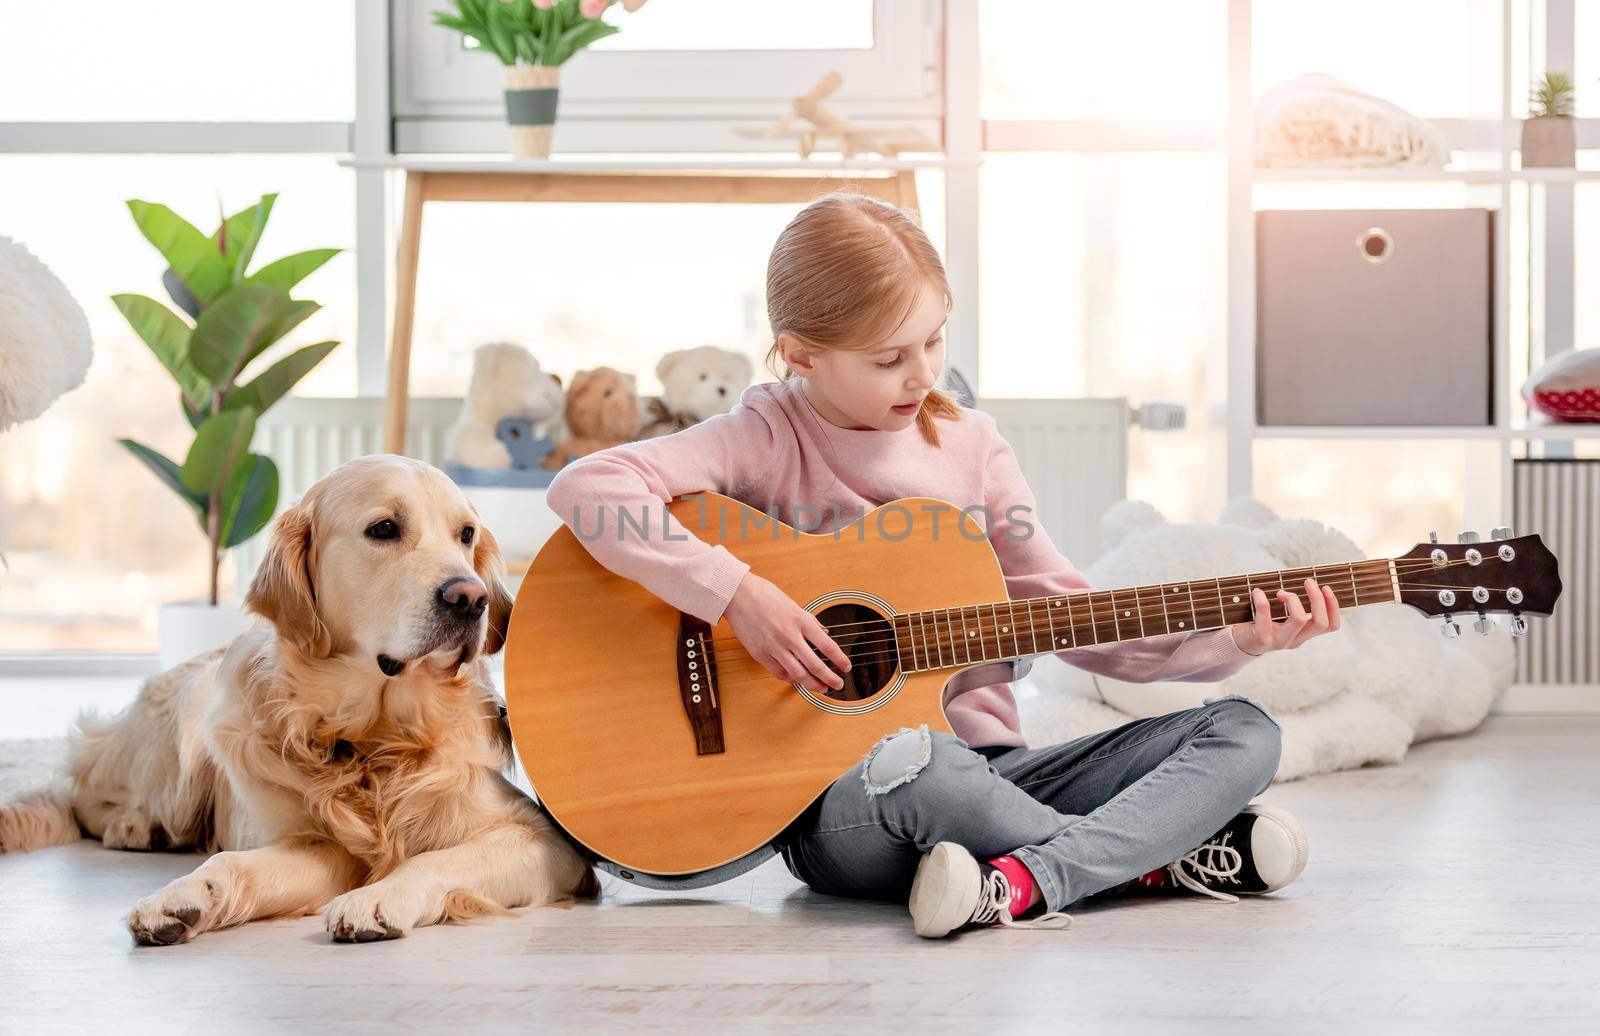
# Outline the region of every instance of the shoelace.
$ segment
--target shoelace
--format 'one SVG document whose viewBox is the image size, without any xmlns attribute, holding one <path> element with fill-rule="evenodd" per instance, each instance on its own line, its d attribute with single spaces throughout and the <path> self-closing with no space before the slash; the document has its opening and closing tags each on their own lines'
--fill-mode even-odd
<svg viewBox="0 0 1600 1036">
<path fill-rule="evenodd" d="M 1011 892 L 1009 883 L 1002 872 L 995 870 L 985 875 L 979 901 L 970 923 L 975 924 L 991 924 L 997 922 L 1008 927 L 1030 929 L 1063 929 L 1071 926 L 1072 920 L 1067 914 L 1059 912 L 1046 913 L 1034 918 L 1020 919 L 1013 918 L 1010 911 Z"/>
<path fill-rule="evenodd" d="M 1177 860 L 1167 868 L 1177 882 L 1194 891 L 1230 903 L 1238 903 L 1238 897 L 1208 887 L 1204 882 L 1205 878 L 1237 882 L 1237 875 L 1242 867 L 1242 857 L 1238 849 L 1226 843 L 1233 833 L 1229 830 L 1220 840 L 1206 843 Z M 1185 871 L 1186 867 L 1193 869 L 1198 878 Z"/>
</svg>

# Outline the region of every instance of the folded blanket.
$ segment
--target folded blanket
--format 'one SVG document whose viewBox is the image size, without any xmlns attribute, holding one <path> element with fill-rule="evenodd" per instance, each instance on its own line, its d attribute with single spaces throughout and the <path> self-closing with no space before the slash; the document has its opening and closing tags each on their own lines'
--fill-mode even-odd
<svg viewBox="0 0 1600 1036">
<path fill-rule="evenodd" d="M 1257 102 L 1255 124 L 1256 165 L 1263 168 L 1350 167 L 1443 167 L 1449 160 L 1449 148 L 1439 131 L 1426 121 L 1385 100 L 1357 90 L 1333 76 L 1305 74 L 1266 91 Z"/>
</svg>

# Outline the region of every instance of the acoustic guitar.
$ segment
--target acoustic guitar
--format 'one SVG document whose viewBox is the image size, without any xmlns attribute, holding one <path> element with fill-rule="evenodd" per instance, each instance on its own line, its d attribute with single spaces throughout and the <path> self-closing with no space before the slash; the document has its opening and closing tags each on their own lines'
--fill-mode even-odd
<svg viewBox="0 0 1600 1036">
<path fill-rule="evenodd" d="M 1479 633 L 1491 630 L 1490 612 L 1509 612 L 1514 635 L 1526 630 L 1525 614 L 1549 615 L 1560 592 L 1557 562 L 1538 537 L 1497 529 L 1492 541 L 1422 544 L 1400 557 L 1009 601 L 998 561 L 976 520 L 952 504 L 929 498 L 896 500 L 829 534 L 801 532 L 733 499 L 710 493 L 676 500 L 667 508 L 692 533 L 733 553 L 817 616 L 852 662 L 841 689 L 816 692 L 773 677 L 744 650 L 725 621 L 711 627 L 601 566 L 565 525 L 541 549 L 521 586 L 509 628 L 506 660 L 507 712 L 522 765 L 541 803 L 575 842 L 613 873 L 649 884 L 649 878 L 694 880 L 756 854 L 886 733 L 921 724 L 949 731 L 941 701 L 951 679 L 975 686 L 996 677 L 973 669 L 1046 652 L 1220 628 L 1251 619 L 1250 591 L 1264 588 L 1277 619 L 1285 615 L 1280 588 L 1303 594 L 1307 575 L 1335 591 L 1342 609 L 1396 602 L 1442 618 L 1446 635 L 1460 634 L 1456 617 L 1473 617 Z"/>
</svg>

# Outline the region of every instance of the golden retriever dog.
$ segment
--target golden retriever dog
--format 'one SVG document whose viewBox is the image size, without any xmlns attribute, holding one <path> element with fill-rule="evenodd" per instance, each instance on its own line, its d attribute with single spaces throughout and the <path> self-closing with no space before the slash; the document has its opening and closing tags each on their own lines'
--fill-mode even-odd
<svg viewBox="0 0 1600 1036">
<path fill-rule="evenodd" d="M 468 501 L 441 471 L 409 458 L 377 454 L 339 466 L 274 521 L 265 558 L 249 589 L 244 605 L 265 620 L 226 646 L 149 679 L 132 705 L 112 719 L 80 718 L 64 773 L 55 787 L 0 808 L 0 851 L 23 851 L 77 840 L 81 831 L 115 849 L 193 849 L 213 853 L 198 868 L 136 904 L 127 921 L 136 944 L 165 945 L 247 921 L 325 912 L 327 932 L 337 941 L 365 942 L 402 936 L 414 927 L 597 895 L 594 872 L 540 809 L 505 778 L 512 747 L 485 656 L 502 649 L 511 608 L 498 547 Z"/>
</svg>

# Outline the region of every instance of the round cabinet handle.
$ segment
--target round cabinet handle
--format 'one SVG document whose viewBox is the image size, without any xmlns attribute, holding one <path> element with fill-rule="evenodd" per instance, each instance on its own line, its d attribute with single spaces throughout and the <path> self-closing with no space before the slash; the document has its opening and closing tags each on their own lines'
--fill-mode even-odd
<svg viewBox="0 0 1600 1036">
<path fill-rule="evenodd" d="M 1395 247 L 1392 235 L 1382 227 L 1369 227 L 1358 235 L 1356 243 L 1360 255 L 1366 262 L 1376 265 L 1384 263 L 1392 256 Z"/>
</svg>

